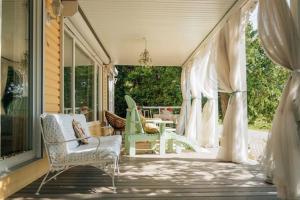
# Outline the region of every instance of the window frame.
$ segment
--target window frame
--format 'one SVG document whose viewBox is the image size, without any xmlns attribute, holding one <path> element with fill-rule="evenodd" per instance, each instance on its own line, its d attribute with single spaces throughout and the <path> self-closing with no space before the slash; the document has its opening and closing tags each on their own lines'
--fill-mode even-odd
<svg viewBox="0 0 300 200">
<path fill-rule="evenodd" d="M 28 0 L 27 6 L 29 7 L 29 31 L 29 44 L 28 48 L 29 52 L 29 69 L 28 75 L 29 95 L 31 99 L 29 107 L 29 115 L 31 119 L 29 121 L 29 129 L 32 133 L 32 139 L 31 137 L 32 146 L 32 150 L 17 154 L 7 158 L 0 158 L 0 177 L 5 176 L 14 170 L 31 162 L 42 157 L 42 143 L 41 132 L 39 123 L 40 119 L 40 115 L 43 110 L 43 80 L 44 52 L 44 35 L 45 15 L 44 17 L 45 9 L 44 2 L 40 1 Z M 2 16 L 2 0 L 0 2 L 0 16 Z M 1 28 L 0 26 L 0 39 L 1 37 Z M 1 130 L 1 123 L 0 125 L 0 132 Z M 1 69 L 1 63 L 0 65 L 0 71 Z M 0 138 L 1 140 L 1 133 Z"/>
<path fill-rule="evenodd" d="M 100 116 L 98 120 L 97 119 L 97 115 L 101 116 L 100 114 L 102 110 L 102 101 L 101 94 L 102 90 L 99 89 L 102 88 L 102 72 L 101 74 L 102 63 L 97 60 L 93 55 L 97 54 L 91 50 L 91 48 L 86 45 L 85 42 L 74 33 L 75 31 L 73 30 L 64 23 L 64 27 L 63 32 L 64 38 L 66 33 L 72 40 L 72 69 L 71 92 L 72 100 L 71 98 L 72 114 L 76 113 L 76 109 L 75 104 L 76 106 L 75 84 L 75 80 L 76 56 L 76 45 L 81 50 L 92 60 L 94 72 L 94 78 L 93 85 L 94 83 L 93 100 L 93 120 L 87 122 L 89 123 L 100 120 L 102 120 Z M 64 63 L 62 65 L 62 83 L 63 83 L 61 88 L 63 95 L 64 93 Z M 64 105 L 64 98 L 61 98 L 61 104 Z M 64 114 L 65 112 L 65 108 L 63 106 L 62 110 Z M 62 50 L 64 47 L 64 40 L 62 46 L 61 44 Z M 98 93 L 98 103 L 97 100 L 97 95 Z M 98 88 L 98 92 L 97 93 L 97 88 Z M 97 78 L 98 75 L 98 80 Z"/>
</svg>

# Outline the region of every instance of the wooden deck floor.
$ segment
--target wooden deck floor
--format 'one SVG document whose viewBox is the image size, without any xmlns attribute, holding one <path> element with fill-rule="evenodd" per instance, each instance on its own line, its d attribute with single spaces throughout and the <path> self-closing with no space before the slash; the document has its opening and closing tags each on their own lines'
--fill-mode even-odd
<svg viewBox="0 0 300 200">
<path fill-rule="evenodd" d="M 121 161 L 121 173 L 116 182 L 117 188 L 117 194 L 112 193 L 110 177 L 93 167 L 78 167 L 66 172 L 58 177 L 56 181 L 52 181 L 43 187 L 39 196 L 35 196 L 34 194 L 41 180 L 38 180 L 12 196 L 11 199 L 119 199 L 123 200 L 146 199 L 158 199 L 162 200 L 169 199 L 181 199 L 185 200 L 202 199 L 208 200 L 215 199 L 226 199 L 230 200 L 241 199 L 259 199 L 263 200 L 276 199 L 276 190 L 274 186 L 263 183 L 263 177 L 258 166 L 252 165 L 241 165 L 230 163 L 217 162 L 213 160 L 205 160 L 191 157 L 187 158 L 175 156 L 161 157 L 154 155 L 152 156 L 143 156 L 135 158 L 129 158 L 123 157 Z"/>
</svg>

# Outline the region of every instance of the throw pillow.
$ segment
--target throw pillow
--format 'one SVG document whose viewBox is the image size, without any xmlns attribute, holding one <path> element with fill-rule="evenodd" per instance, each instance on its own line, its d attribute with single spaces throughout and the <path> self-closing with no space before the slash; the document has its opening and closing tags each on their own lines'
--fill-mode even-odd
<svg viewBox="0 0 300 200">
<path fill-rule="evenodd" d="M 88 144 L 88 139 L 85 138 L 86 136 L 83 129 L 81 124 L 79 124 L 81 123 L 73 119 L 72 124 L 75 134 L 75 137 L 78 138 L 84 138 L 79 140 L 78 139 L 79 145 L 82 144 Z"/>
<path fill-rule="evenodd" d="M 146 122 L 146 118 L 142 115 L 140 113 L 140 115 L 142 126 L 145 132 L 149 134 L 154 134 L 159 133 L 159 127 L 158 127 L 153 123 L 148 123 Z"/>
</svg>

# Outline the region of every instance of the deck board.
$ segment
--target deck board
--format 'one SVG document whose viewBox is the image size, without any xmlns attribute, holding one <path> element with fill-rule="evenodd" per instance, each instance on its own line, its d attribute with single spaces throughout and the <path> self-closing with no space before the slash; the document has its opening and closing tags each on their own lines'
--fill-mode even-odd
<svg viewBox="0 0 300 200">
<path fill-rule="evenodd" d="M 264 183 L 262 174 L 258 165 L 242 165 L 231 163 L 217 162 L 214 160 L 207 160 L 196 158 L 186 158 L 176 157 L 172 158 L 148 157 L 142 157 L 132 158 L 122 157 L 120 169 L 121 173 L 116 182 L 118 193 L 114 194 L 111 189 L 111 178 L 95 168 L 86 166 L 73 168 L 62 174 L 55 180 L 50 182 L 43 187 L 39 196 L 35 196 L 34 194 L 41 180 L 36 181 L 9 198 L 12 199 L 100 199 L 142 200 L 157 199 L 163 200 L 166 199 L 199 199 L 212 200 L 219 199 L 226 200 L 245 199 L 262 200 L 277 199 L 276 194 L 276 188 L 272 185 Z"/>
</svg>

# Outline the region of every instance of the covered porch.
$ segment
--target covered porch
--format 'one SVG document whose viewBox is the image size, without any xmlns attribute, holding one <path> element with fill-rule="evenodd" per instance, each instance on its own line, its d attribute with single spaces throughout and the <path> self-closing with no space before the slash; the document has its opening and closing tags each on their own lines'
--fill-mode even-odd
<svg viewBox="0 0 300 200">
<path fill-rule="evenodd" d="M 220 200 L 226 199 L 230 200 L 241 199 L 266 200 L 277 199 L 276 186 L 264 183 L 264 177 L 258 165 L 245 165 L 230 163 L 223 163 L 211 158 L 215 156 L 213 152 L 200 155 L 195 153 L 169 154 L 164 156 L 154 155 L 139 155 L 133 158 L 122 157 L 121 162 L 120 174 L 116 181 L 117 187 L 117 192 L 113 193 L 111 187 L 111 178 L 95 168 L 89 167 L 80 167 L 74 168 L 62 174 L 58 178 L 45 185 L 41 193 L 38 198 L 53 199 L 121 199 L 125 200 L 140 199 L 201 199 L 205 200 L 209 199 Z M 34 194 L 41 180 L 39 179 L 12 196 L 11 199 L 30 199 L 37 198 Z"/>
<path fill-rule="evenodd" d="M 300 59 L 298 45 L 300 41 L 300 3 L 296 0 L 272 0 L 272 9 L 268 9 L 269 0 L 259 0 L 261 6 L 259 24 L 264 31 L 260 39 L 264 40 L 270 58 L 276 63 L 293 71 L 287 85 L 275 119 L 275 125 L 271 131 L 276 136 L 269 145 L 264 164 L 267 169 L 264 173 L 259 163 L 252 161 L 249 155 L 250 150 L 254 150 L 256 159 L 263 154 L 263 147 L 260 142 L 266 143 L 267 137 L 256 137 L 256 132 L 248 134 L 245 34 L 246 22 L 250 13 L 258 2 L 257 0 L 209 0 L 186 1 L 182 0 L 164 1 L 141 1 L 45 0 L 40 11 L 48 17 L 41 24 L 45 40 L 41 36 L 41 52 L 32 56 L 45 55 L 45 61 L 40 62 L 39 81 L 31 84 L 41 83 L 38 95 L 28 94 L 40 103 L 39 109 L 30 111 L 28 115 L 32 123 L 28 129 L 33 132 L 30 142 L 33 154 L 22 162 L 16 162 L 15 154 L 9 155 L 9 159 L 15 159 L 12 165 L 4 156 L 1 162 L 9 164 L 0 180 L 1 197 L 15 199 L 142 199 L 262 199 L 292 198 L 297 199 L 299 195 L 300 176 L 296 168 L 300 166 L 298 138 L 300 76 L 298 76 Z M 90 157 L 93 162 L 100 161 L 102 157 L 100 150 L 103 146 L 110 151 L 110 145 L 100 145 L 102 129 L 110 129 L 104 116 L 105 111 L 114 112 L 116 106 L 114 99 L 117 71 L 115 65 L 126 65 L 150 67 L 161 66 L 174 66 L 181 67 L 181 79 L 182 105 L 178 107 L 178 123 L 168 131 L 162 119 L 154 136 L 144 132 L 136 104 L 128 104 L 127 114 L 134 118 L 128 118 L 129 129 L 125 130 L 125 143 L 120 160 L 120 173 L 117 178 L 119 154 L 115 154 L 112 173 L 108 175 L 100 170 L 84 163 L 76 157 L 72 158 L 74 162 L 64 163 L 63 168 L 52 168 L 56 156 L 63 161 L 74 150 L 83 145 L 89 146 L 89 141 L 83 144 L 82 139 L 98 138 L 99 144 L 89 155 L 99 153 L 99 157 Z M 64 136 L 56 141 L 47 142 L 44 136 L 45 149 L 41 148 L 43 141 L 40 134 L 39 123 L 41 114 L 73 117 L 72 123 L 68 123 L 69 129 L 48 127 L 48 134 L 55 132 Z M 158 144 L 161 155 L 153 154 L 135 154 L 135 137 L 143 134 L 142 139 L 153 137 L 152 142 Z M 218 96 L 220 92 L 228 94 L 229 98 L 222 125 L 219 124 L 218 106 Z M 81 136 L 71 133 L 71 140 L 66 139 L 62 132 L 74 133 L 74 114 L 80 115 L 84 120 L 84 129 L 79 122 Z M 41 182 L 41 176 L 52 171 L 64 172 L 44 185 L 40 192 L 35 193 Z M 52 148 L 54 154 L 46 154 L 47 146 L 70 142 L 76 143 L 71 147 L 65 145 L 61 154 L 58 148 Z M 65 15 L 61 2 L 72 4 L 73 14 Z M 176 146 L 176 137 L 184 138 L 186 142 Z M 268 28 L 282 33 L 270 37 Z M 277 23 L 270 20 L 275 12 Z M 284 18 L 292 22 L 285 27 Z M 21 149 L 20 157 L 29 150 Z M 174 150 L 165 154 L 165 147 Z M 177 146 L 184 147 L 175 154 Z M 276 185 L 266 183 L 267 178 Z M 91 150 L 82 148 L 79 153 Z M 177 135 L 172 138 L 165 135 Z M 153 108 L 144 106 L 145 110 Z M 152 60 L 148 57 L 150 52 Z"/>
</svg>

